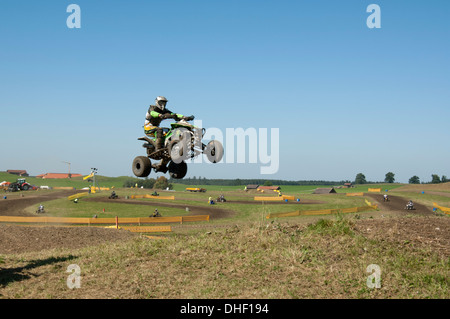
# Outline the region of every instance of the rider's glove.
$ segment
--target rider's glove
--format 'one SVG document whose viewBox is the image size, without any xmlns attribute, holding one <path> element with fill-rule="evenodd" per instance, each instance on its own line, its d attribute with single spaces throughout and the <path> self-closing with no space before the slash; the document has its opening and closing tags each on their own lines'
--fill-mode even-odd
<svg viewBox="0 0 450 319">
<path fill-rule="evenodd" d="M 195 117 L 192 115 L 191 116 L 185 117 L 183 118 L 188 121 L 194 120 Z"/>
</svg>

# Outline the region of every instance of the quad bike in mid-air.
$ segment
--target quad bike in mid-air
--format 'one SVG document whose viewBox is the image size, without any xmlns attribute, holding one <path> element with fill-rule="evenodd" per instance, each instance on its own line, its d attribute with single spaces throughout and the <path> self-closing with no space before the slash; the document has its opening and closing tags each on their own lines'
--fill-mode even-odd
<svg viewBox="0 0 450 319">
<path fill-rule="evenodd" d="M 135 176 L 140 177 L 146 177 L 150 174 L 152 169 L 156 172 L 169 173 L 170 177 L 177 179 L 183 178 L 187 172 L 187 165 L 185 161 L 188 159 L 193 159 L 201 154 L 205 154 L 210 162 L 215 163 L 220 162 L 223 156 L 223 146 L 218 140 L 212 140 L 206 144 L 201 141 L 206 131 L 204 128 L 199 128 L 187 122 L 185 118 L 171 124 L 171 128 L 162 128 L 164 137 L 164 147 L 157 150 L 156 143 L 156 132 L 146 132 L 146 136 L 137 139 L 146 142 L 142 145 L 146 150 L 146 156 L 137 156 L 133 161 L 132 166 L 132 170 Z M 151 160 L 160 161 L 154 165 Z"/>
</svg>

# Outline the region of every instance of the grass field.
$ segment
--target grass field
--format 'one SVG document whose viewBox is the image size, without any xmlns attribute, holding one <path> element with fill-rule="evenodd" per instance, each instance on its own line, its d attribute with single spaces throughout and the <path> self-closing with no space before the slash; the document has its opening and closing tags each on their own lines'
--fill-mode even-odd
<svg viewBox="0 0 450 319">
<path fill-rule="evenodd" d="M 69 179 L 43 179 L 32 177 L 25 177 L 26 181 L 33 185 L 39 186 L 43 185 L 53 187 L 72 187 L 79 189 L 93 185 L 91 183 L 81 177 L 76 177 Z M 383 191 L 387 189 L 391 190 L 405 185 L 403 184 L 366 184 L 364 185 L 358 185 L 353 188 L 336 188 L 341 185 L 336 185 L 335 188 L 338 193 L 357 192 L 367 191 L 368 188 L 381 188 Z M 173 189 L 176 191 L 183 191 L 188 187 L 199 187 L 204 188 L 210 191 L 236 191 L 244 189 L 245 185 L 235 186 L 205 185 L 197 185 L 193 186 L 173 183 Z M 107 187 L 122 188 L 125 181 L 134 178 L 129 176 L 109 177 L 98 175 L 96 177 L 96 181 L 100 187 Z M 283 185 L 281 187 L 284 194 L 299 194 L 312 193 L 316 188 L 321 187 L 327 188 L 332 186 L 314 185 Z M 0 181 L 4 181 L 13 182 L 17 180 L 18 176 L 4 172 L 0 172 Z"/>
<path fill-rule="evenodd" d="M 368 188 L 380 188 L 385 192 L 431 206 L 433 201 L 450 208 L 450 197 L 435 188 L 424 191 L 399 184 L 360 185 L 350 189 L 336 188 L 337 194 L 316 195 L 311 192 L 321 185 L 307 186 L 282 186 L 282 193 L 300 198 L 300 203 L 265 204 L 253 200 L 254 196 L 278 196 L 275 192 L 244 191 L 242 186 L 194 186 L 206 188 L 207 193 L 192 193 L 184 190 L 188 185 L 174 184 L 174 191 L 157 191 L 162 195 L 174 195 L 176 200 L 166 201 L 180 206 L 166 207 L 161 199 L 136 199 L 125 202 L 95 200 L 109 197 L 110 191 L 103 191 L 81 198 L 77 204 L 65 198 L 44 202 L 49 216 L 74 217 L 147 217 L 157 208 L 165 216 L 190 215 L 184 207 L 191 206 L 214 209 L 224 208 L 234 213 L 224 218 L 184 225 L 176 225 L 172 233 L 159 235 L 161 240 L 150 239 L 138 235 L 130 239 L 72 249 L 62 247 L 29 252 L 0 255 L 0 298 L 186 298 L 190 299 L 245 298 L 293 299 L 300 298 L 434 298 L 449 299 L 450 260 L 448 242 L 449 216 L 419 217 L 410 214 L 400 218 L 383 217 L 384 211 L 371 211 L 354 214 L 319 216 L 303 216 L 273 219 L 264 218 L 268 213 L 341 208 L 364 206 L 366 197 L 350 197 L 343 194 L 349 192 L 367 192 Z M 103 186 L 113 186 L 121 199 L 134 195 L 151 194 L 153 190 L 122 187 L 122 178 L 106 179 Z M 66 285 L 67 274 L 65 270 L 68 264 L 77 264 L 81 267 L 82 280 L 81 289 L 68 289 Z M 372 264 L 379 265 L 382 271 L 381 289 L 370 289 L 367 285 L 367 267 Z M 85 187 L 85 182 L 79 180 L 65 181 L 52 180 L 53 186 Z M 27 197 L 56 191 L 40 190 L 8 194 L 8 198 L 19 199 L 22 194 Z M 214 199 L 223 193 L 228 201 L 211 206 L 206 202 L 211 195 Z M 135 201 L 155 204 L 150 206 L 134 205 Z M 33 213 L 35 207 L 28 207 L 28 212 Z M 0 180 L 7 180 L 4 175 L 0 174 Z"/>
<path fill-rule="evenodd" d="M 129 204 L 117 203 L 112 200 L 107 202 L 95 202 L 91 199 L 109 197 L 110 191 L 104 191 L 89 195 L 80 199 L 77 204 L 65 198 L 46 202 L 45 207 L 48 215 L 62 217 L 91 217 L 95 214 L 99 217 L 147 217 L 156 208 L 165 216 L 178 216 L 190 214 L 184 208 L 190 205 L 210 207 L 212 215 L 215 208 L 225 208 L 236 213 L 233 217 L 227 218 L 236 221 L 252 221 L 270 213 L 287 212 L 298 210 L 314 210 L 366 206 L 365 199 L 361 197 L 349 197 L 341 195 L 317 195 L 307 194 L 298 196 L 300 202 L 310 200 L 321 202 L 317 204 L 282 205 L 283 203 L 275 205 L 266 205 L 258 201 L 254 201 L 254 196 L 261 196 L 261 194 L 253 193 L 247 193 L 241 190 L 225 190 L 209 190 L 205 193 L 194 193 L 183 191 L 158 191 L 161 196 L 168 195 L 175 195 L 175 200 L 161 200 L 157 197 L 153 199 L 133 199 Z M 150 194 L 154 191 L 143 189 L 130 189 L 116 188 L 116 192 L 122 199 L 134 195 Z M 217 203 L 213 206 L 209 206 L 208 199 L 211 195 L 214 200 L 222 193 L 226 194 L 227 203 Z M 159 206 L 158 202 L 174 203 L 181 206 L 178 208 Z M 142 202 L 155 203 L 155 205 L 148 206 L 134 205 L 133 202 Z M 33 212 L 36 207 L 29 207 L 28 212 Z M 39 192 L 51 192 L 54 190 L 41 190 Z M 238 203 L 244 201 L 247 203 Z"/>
<path fill-rule="evenodd" d="M 62 249 L 3 256 L 0 265 L 16 269 L 28 269 L 21 281 L 17 278 L 2 288 L 0 278 L 0 294 L 9 298 L 183 298 L 191 299 L 240 298 L 294 299 L 301 298 L 435 298 L 447 299 L 449 295 L 449 259 L 437 253 L 430 247 L 407 237 L 400 241 L 391 240 L 385 235 L 373 237 L 367 236 L 357 229 L 352 219 L 339 218 L 331 220 L 321 220 L 308 226 L 293 226 L 271 222 L 253 223 L 231 227 L 171 236 L 163 240 L 150 240 L 140 237 L 124 242 L 105 244 L 73 250 Z M 65 285 L 66 276 L 65 269 L 69 263 L 79 265 L 82 277 L 80 289 L 69 290 Z M 366 268 L 372 264 L 378 264 L 382 270 L 381 289 L 369 289 L 366 283 L 368 274 Z"/>
<path fill-rule="evenodd" d="M 86 180 L 83 180 L 83 177 L 76 177 L 69 179 L 44 179 L 33 177 L 24 177 L 28 183 L 38 186 L 61 187 L 73 187 L 77 189 L 81 189 L 85 187 L 89 187 L 93 183 Z M 132 179 L 132 177 L 123 176 L 119 177 L 107 177 L 99 175 L 96 178 L 96 183 L 101 187 L 123 187 L 124 182 L 128 179 Z M 15 182 L 19 177 L 15 175 L 4 172 L 0 172 L 0 182 L 4 181 L 11 182 Z"/>
</svg>

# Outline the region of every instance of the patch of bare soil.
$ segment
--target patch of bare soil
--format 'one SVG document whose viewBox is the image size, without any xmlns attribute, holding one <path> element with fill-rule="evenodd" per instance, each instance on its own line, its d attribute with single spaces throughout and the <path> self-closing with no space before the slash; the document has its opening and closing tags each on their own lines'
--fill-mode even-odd
<svg viewBox="0 0 450 319">
<path fill-rule="evenodd" d="M 441 217 L 427 216 L 418 216 L 420 217 L 402 218 L 370 219 L 364 220 L 359 220 L 354 227 L 365 236 L 369 238 L 386 241 L 392 241 L 401 242 L 406 245 L 413 244 L 429 247 L 446 257 L 450 257 L 450 219 L 445 216 Z"/>
<path fill-rule="evenodd" d="M 110 229 L 95 227 L 84 227 L 32 226 L 4 225 L 0 224 L 0 254 L 20 253 L 34 251 L 38 251 L 56 248 L 62 248 L 77 249 L 82 247 L 95 245 L 103 243 L 129 239 L 138 235 L 124 230 Z"/>
</svg>

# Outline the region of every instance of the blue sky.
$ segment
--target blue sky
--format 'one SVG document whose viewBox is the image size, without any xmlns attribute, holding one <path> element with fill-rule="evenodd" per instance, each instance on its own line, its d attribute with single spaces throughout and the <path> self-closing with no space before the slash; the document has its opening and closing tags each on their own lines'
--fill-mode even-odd
<svg viewBox="0 0 450 319">
<path fill-rule="evenodd" d="M 223 163 L 217 165 L 190 163 L 187 176 L 204 176 L 210 178 L 252 178 L 302 180 L 353 180 L 357 173 L 363 172 L 368 180 L 383 180 L 386 172 L 393 171 L 398 182 L 407 182 L 411 176 L 418 175 L 422 181 L 431 181 L 431 174 L 450 176 L 450 25 L 448 21 L 450 1 L 330 1 L 199 0 L 169 1 L 82 1 L 23 1 L 0 2 L 0 126 L 3 132 L 15 132 L 0 139 L 0 170 L 26 169 L 33 175 L 49 172 L 66 172 L 68 160 L 74 173 L 88 174 L 91 167 L 97 167 L 101 175 L 115 176 L 132 175 L 131 162 L 135 156 L 145 154 L 137 138 L 143 135 L 142 127 L 146 110 L 158 95 L 167 96 L 170 110 L 201 119 L 205 128 L 278 128 L 280 133 L 279 149 L 280 163 L 276 175 L 261 175 L 261 163 L 251 164 Z M 366 7 L 373 2 L 381 7 L 381 29 L 368 29 Z M 66 24 L 68 4 L 77 3 L 81 9 L 81 29 L 69 29 Z"/>
</svg>

